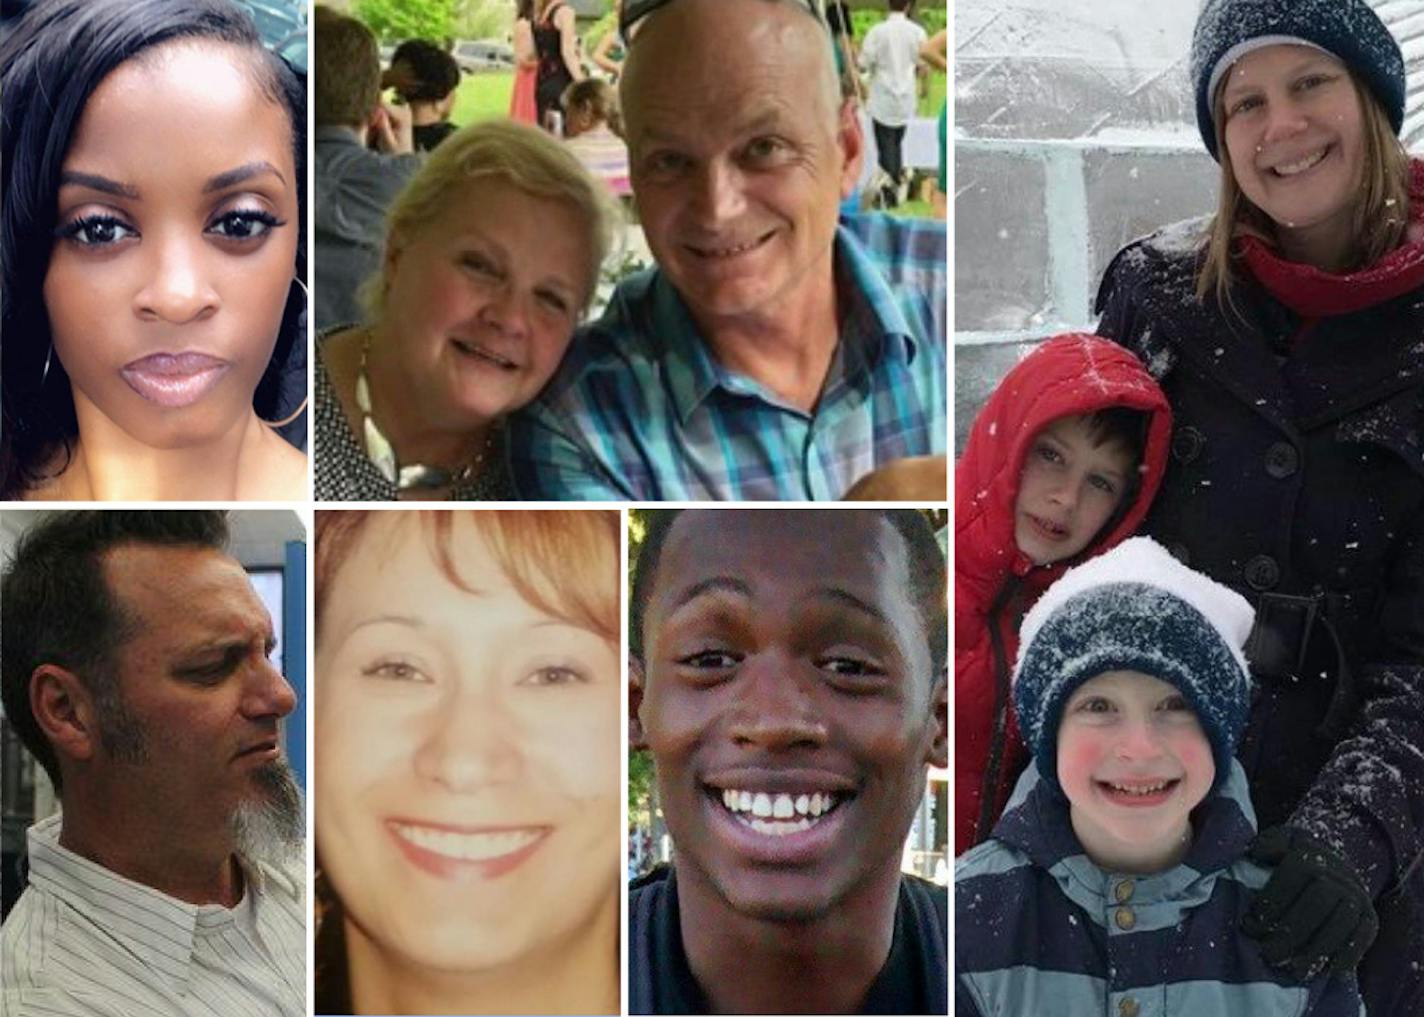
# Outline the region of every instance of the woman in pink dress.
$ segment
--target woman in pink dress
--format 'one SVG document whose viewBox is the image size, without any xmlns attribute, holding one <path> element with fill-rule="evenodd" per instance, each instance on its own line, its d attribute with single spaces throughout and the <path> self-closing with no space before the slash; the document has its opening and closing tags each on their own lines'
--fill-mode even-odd
<svg viewBox="0 0 1424 1017">
<path fill-rule="evenodd" d="M 533 0 L 518 0 L 516 18 L 513 28 L 513 45 L 515 61 L 514 87 L 511 97 L 509 114 L 512 119 L 532 124 L 537 122 L 535 93 L 538 59 L 533 38 Z"/>
</svg>

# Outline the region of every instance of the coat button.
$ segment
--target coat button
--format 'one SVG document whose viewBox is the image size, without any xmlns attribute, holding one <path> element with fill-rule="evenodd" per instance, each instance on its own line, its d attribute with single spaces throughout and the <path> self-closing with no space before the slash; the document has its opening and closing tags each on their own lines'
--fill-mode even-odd
<svg viewBox="0 0 1424 1017">
<path fill-rule="evenodd" d="M 1190 549 L 1183 543 L 1172 543 L 1168 548 L 1170 554 L 1183 565 L 1190 566 Z"/>
<path fill-rule="evenodd" d="M 1138 1017 L 1141 1008 L 1139 1003 L 1133 997 L 1124 997 L 1119 1001 L 1118 1010 L 1120 1017 Z"/>
<path fill-rule="evenodd" d="M 1172 438 L 1171 449 L 1172 455 L 1179 463 L 1188 464 L 1199 458 L 1205 444 L 1205 437 L 1200 430 L 1189 425 L 1177 428 Z"/>
<path fill-rule="evenodd" d="M 1121 881 L 1116 884 L 1114 888 L 1114 897 L 1116 902 L 1120 904 L 1125 903 L 1131 899 L 1135 889 L 1135 881 L 1129 878 Z"/>
<path fill-rule="evenodd" d="M 1246 563 L 1244 574 L 1247 583 L 1253 590 L 1262 591 L 1273 589 L 1279 582 L 1281 573 L 1279 565 L 1274 558 L 1267 555 L 1257 555 Z"/>
<path fill-rule="evenodd" d="M 1295 474 L 1299 467 L 1299 456 L 1294 446 L 1287 442 L 1278 442 L 1271 445 L 1266 452 L 1265 461 L 1265 467 L 1269 476 L 1276 479 L 1285 479 Z"/>
<path fill-rule="evenodd" d="M 1123 906 L 1116 910 L 1114 918 L 1116 924 L 1122 931 L 1128 931 L 1135 927 L 1136 923 L 1136 916 L 1134 911 L 1131 907 Z"/>
</svg>

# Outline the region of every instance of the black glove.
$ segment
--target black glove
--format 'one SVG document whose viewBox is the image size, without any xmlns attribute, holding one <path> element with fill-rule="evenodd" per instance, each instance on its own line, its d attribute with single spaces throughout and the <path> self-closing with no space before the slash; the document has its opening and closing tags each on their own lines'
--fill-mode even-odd
<svg viewBox="0 0 1424 1017">
<path fill-rule="evenodd" d="M 1260 940 L 1263 958 L 1272 965 L 1286 967 L 1295 979 L 1303 981 L 1327 969 L 1334 974 L 1353 972 L 1378 932 L 1378 921 L 1369 891 L 1350 862 L 1303 831 L 1287 826 L 1276 826 L 1260 834 L 1250 847 L 1249 858 L 1274 869 L 1266 885 L 1259 891 L 1240 926 L 1247 935 Z"/>
</svg>

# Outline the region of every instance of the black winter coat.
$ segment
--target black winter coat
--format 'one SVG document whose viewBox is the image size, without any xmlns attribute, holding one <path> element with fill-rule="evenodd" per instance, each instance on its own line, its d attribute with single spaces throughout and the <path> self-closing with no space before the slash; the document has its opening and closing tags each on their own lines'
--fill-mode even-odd
<svg viewBox="0 0 1424 1017">
<path fill-rule="evenodd" d="M 1196 253 L 1186 240 L 1199 232 L 1183 224 L 1127 246 L 1109 267 L 1098 295 L 1099 332 L 1134 351 L 1163 386 L 1175 416 L 1169 467 L 1144 529 L 1189 564 L 1248 597 L 1259 617 L 1248 649 L 1255 685 L 1252 713 L 1240 752 L 1262 828 L 1289 821 L 1332 845 L 1357 866 L 1381 909 L 1405 907 L 1417 934 L 1424 901 L 1424 719 L 1424 288 L 1342 316 L 1302 320 L 1248 277 L 1236 287 L 1237 313 L 1194 298 Z M 1395 957 L 1391 965 L 1418 970 L 1424 957 Z"/>
</svg>

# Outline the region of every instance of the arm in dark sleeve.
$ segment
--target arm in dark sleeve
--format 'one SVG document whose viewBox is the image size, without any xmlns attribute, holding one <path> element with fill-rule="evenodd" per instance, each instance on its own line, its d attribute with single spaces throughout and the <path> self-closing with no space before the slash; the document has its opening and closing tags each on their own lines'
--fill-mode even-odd
<svg viewBox="0 0 1424 1017">
<path fill-rule="evenodd" d="M 1387 583 L 1374 646 L 1364 647 L 1364 661 L 1355 677 L 1360 698 L 1356 719 L 1293 816 L 1293 823 L 1350 859 L 1375 898 L 1392 889 L 1424 852 L 1424 519 L 1420 519 L 1403 541 Z"/>
</svg>

